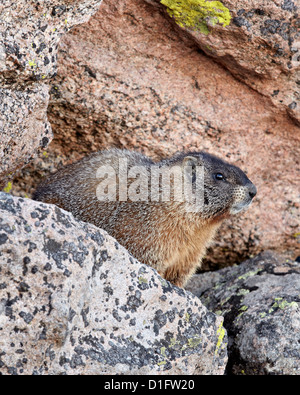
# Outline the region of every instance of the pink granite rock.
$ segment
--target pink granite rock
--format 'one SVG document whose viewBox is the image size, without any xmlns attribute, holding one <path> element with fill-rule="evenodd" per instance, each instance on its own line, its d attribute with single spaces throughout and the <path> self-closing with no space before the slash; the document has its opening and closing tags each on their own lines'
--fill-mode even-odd
<svg viewBox="0 0 300 395">
<path fill-rule="evenodd" d="M 299 85 L 300 81 L 300 30 L 299 3 L 291 0 L 274 1 L 270 0 L 259 1 L 255 0 L 242 3 L 236 0 L 226 0 L 221 2 L 231 13 L 231 24 L 224 28 L 220 23 L 209 27 L 210 33 L 205 35 L 195 29 L 187 28 L 183 26 L 177 29 L 184 30 L 186 34 L 192 38 L 206 54 L 225 66 L 235 77 L 242 81 L 265 97 L 269 98 L 278 111 L 287 112 L 294 122 L 300 125 Z M 161 4 L 159 0 L 145 0 L 149 3 L 154 5 L 167 14 L 167 7 Z"/>
</svg>

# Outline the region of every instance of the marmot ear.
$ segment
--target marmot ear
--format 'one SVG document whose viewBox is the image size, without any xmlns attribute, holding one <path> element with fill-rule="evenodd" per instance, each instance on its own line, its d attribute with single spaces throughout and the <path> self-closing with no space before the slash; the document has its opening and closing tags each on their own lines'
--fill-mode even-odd
<svg viewBox="0 0 300 395">
<path fill-rule="evenodd" d="M 198 159 L 198 158 L 191 156 L 188 156 L 184 157 L 184 158 L 182 162 L 182 166 L 190 166 L 194 168 L 196 165 L 197 167 Z"/>
<path fill-rule="evenodd" d="M 182 163 L 182 167 L 185 168 L 186 166 L 185 172 L 192 182 L 193 183 L 195 182 L 196 178 L 196 168 L 198 163 L 198 159 L 192 156 L 187 156 L 183 159 Z"/>
</svg>

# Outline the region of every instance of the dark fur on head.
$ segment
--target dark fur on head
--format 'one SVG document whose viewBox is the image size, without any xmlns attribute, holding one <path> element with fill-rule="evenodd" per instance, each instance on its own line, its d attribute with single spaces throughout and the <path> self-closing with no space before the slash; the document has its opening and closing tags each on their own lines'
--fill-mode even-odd
<svg viewBox="0 0 300 395">
<path fill-rule="evenodd" d="M 204 167 L 204 203 L 201 210 L 202 217 L 209 218 L 225 214 L 235 214 L 248 207 L 256 193 L 256 188 L 241 169 L 213 155 L 203 152 L 189 152 L 187 153 L 180 153 L 169 159 L 161 161 L 159 165 L 168 166 L 173 166 L 185 162 L 187 165 L 192 167 L 193 175 L 193 182 L 196 182 L 196 166 Z"/>
</svg>

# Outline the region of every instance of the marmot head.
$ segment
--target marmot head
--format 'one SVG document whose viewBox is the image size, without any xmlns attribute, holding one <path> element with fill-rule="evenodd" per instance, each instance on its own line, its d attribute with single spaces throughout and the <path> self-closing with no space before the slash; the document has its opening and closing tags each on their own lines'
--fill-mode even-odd
<svg viewBox="0 0 300 395">
<path fill-rule="evenodd" d="M 172 158 L 172 164 L 180 164 L 187 169 L 191 183 L 195 186 L 199 181 L 198 188 L 194 192 L 202 194 L 202 198 L 201 203 L 196 211 L 201 212 L 201 218 L 213 218 L 235 214 L 248 208 L 257 192 L 255 185 L 251 182 L 243 171 L 237 167 L 226 162 L 219 158 L 204 152 L 191 152 L 186 154 L 180 154 Z"/>
</svg>

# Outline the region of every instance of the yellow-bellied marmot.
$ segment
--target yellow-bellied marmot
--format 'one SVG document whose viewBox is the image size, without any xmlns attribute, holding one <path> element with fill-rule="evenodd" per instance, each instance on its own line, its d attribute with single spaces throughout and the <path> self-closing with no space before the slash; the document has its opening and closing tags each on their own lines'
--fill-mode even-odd
<svg viewBox="0 0 300 395">
<path fill-rule="evenodd" d="M 181 153 L 157 163 L 142 154 L 125 150 L 113 149 L 96 153 L 63 168 L 43 181 L 38 187 L 34 195 L 34 199 L 49 203 L 53 203 L 70 212 L 77 218 L 103 228 L 123 245 L 139 260 L 154 267 L 166 279 L 179 286 L 183 286 L 199 265 L 204 254 L 216 231 L 224 219 L 248 207 L 256 193 L 256 188 L 240 169 L 212 155 L 202 152 Z"/>
</svg>

